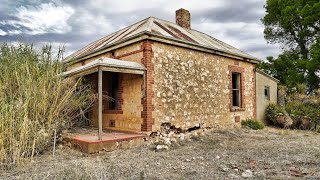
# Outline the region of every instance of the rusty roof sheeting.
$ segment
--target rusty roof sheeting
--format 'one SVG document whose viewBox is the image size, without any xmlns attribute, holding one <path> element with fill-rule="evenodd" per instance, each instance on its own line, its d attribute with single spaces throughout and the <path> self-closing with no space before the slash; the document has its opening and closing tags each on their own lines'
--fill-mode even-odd
<svg viewBox="0 0 320 180">
<path fill-rule="evenodd" d="M 194 30 L 189 30 L 181 27 L 175 23 L 163 20 L 154 17 L 150 17 L 125 28 L 109 35 L 98 40 L 77 51 L 64 59 L 64 62 L 67 62 L 73 59 L 77 59 L 101 50 L 105 47 L 110 46 L 127 38 L 133 37 L 142 33 L 145 32 L 159 36 L 175 39 L 180 41 L 202 46 L 219 51 L 244 58 L 255 60 L 259 60 L 258 59 L 244 52 L 221 41 L 213 37 L 201 32 Z"/>
</svg>

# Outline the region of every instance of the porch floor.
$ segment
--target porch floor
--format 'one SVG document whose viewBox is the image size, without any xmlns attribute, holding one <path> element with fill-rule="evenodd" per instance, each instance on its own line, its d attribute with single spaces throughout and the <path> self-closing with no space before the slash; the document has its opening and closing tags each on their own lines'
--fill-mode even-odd
<svg viewBox="0 0 320 180">
<path fill-rule="evenodd" d="M 118 149 L 126 149 L 139 146 L 143 144 L 144 140 L 145 134 L 132 133 L 128 132 L 123 132 L 107 130 L 103 130 L 102 140 L 98 140 L 98 129 L 90 127 L 86 128 L 82 128 L 74 129 L 71 131 L 64 133 L 63 138 L 66 142 L 70 143 L 72 147 L 79 149 L 83 152 L 88 153 L 93 153 L 101 151 L 101 150 L 110 151 Z"/>
</svg>

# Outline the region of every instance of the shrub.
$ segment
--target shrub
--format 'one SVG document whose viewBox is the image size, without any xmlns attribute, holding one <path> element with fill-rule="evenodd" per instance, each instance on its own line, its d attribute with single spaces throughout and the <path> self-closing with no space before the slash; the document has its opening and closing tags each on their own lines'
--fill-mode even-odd
<svg viewBox="0 0 320 180">
<path fill-rule="evenodd" d="M 249 119 L 241 121 L 241 125 L 247 127 L 248 127 L 255 130 L 262 129 L 265 127 L 263 123 L 257 120 L 252 119 Z"/>
<path fill-rule="evenodd" d="M 275 104 L 271 104 L 267 107 L 266 111 L 266 115 L 268 122 L 270 122 L 275 125 L 277 124 L 277 118 L 278 116 L 282 116 L 284 114 L 282 109 L 276 105 Z"/>
<path fill-rule="evenodd" d="M 304 88 L 299 88 L 303 90 L 297 90 L 297 92 L 289 95 L 288 98 L 285 109 L 290 115 L 294 120 L 294 124 L 293 128 L 317 130 L 317 126 L 319 126 L 320 124 L 320 113 L 319 109 L 320 105 L 320 99 L 319 90 L 313 92 L 308 95 L 305 94 Z"/>
<path fill-rule="evenodd" d="M 48 148 L 51 144 L 54 130 L 59 131 L 80 115 L 82 110 L 90 104 L 91 92 L 90 87 L 82 85 L 81 80 L 64 79 L 60 74 L 63 72 L 63 66 L 60 62 L 61 52 L 53 56 L 50 46 L 45 46 L 40 50 L 36 49 L 31 45 L 23 44 L 15 45 L 2 44 L 0 47 L 0 145 L 0 166 L 2 162 L 7 165 L 12 164 L 17 164 Z"/>
<path fill-rule="evenodd" d="M 286 111 L 292 116 L 295 121 L 295 123 L 294 128 L 305 129 L 313 129 L 315 130 L 317 125 L 320 125 L 320 109 L 319 111 L 320 104 L 310 96 L 304 98 L 300 100 L 294 99 L 293 100 L 288 102 L 286 106 Z"/>
<path fill-rule="evenodd" d="M 307 95 L 305 94 L 306 90 L 306 85 L 300 84 L 296 87 L 295 91 L 287 94 L 285 99 L 286 103 L 283 103 L 284 109 L 273 104 L 269 105 L 266 111 L 267 120 L 275 125 L 282 127 L 287 127 L 301 129 L 306 129 L 315 130 L 319 129 L 320 125 L 320 113 L 319 109 L 320 105 L 320 90 L 315 91 Z"/>
</svg>

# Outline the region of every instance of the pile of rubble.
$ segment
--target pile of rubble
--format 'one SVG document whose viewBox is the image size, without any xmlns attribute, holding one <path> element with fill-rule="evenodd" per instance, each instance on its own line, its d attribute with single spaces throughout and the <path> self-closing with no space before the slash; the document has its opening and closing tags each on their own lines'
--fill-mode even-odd
<svg viewBox="0 0 320 180">
<path fill-rule="evenodd" d="M 180 143 L 187 141 L 191 141 L 191 138 L 194 137 L 203 136 L 207 133 L 213 130 L 212 128 L 206 128 L 196 127 L 185 130 L 184 131 L 179 128 L 176 128 L 168 123 L 164 123 L 166 124 L 162 124 L 161 129 L 160 131 L 152 133 L 150 136 L 149 143 L 155 145 L 155 149 L 158 151 L 164 150 L 168 150 L 170 146 L 174 145 L 178 145 Z"/>
</svg>

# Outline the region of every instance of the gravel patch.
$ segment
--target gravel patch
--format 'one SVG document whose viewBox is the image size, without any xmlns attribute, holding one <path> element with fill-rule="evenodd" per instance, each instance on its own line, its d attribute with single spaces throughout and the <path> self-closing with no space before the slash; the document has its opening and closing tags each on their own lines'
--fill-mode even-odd
<svg viewBox="0 0 320 180">
<path fill-rule="evenodd" d="M 111 152 L 103 152 L 91 155 L 86 155 L 64 146 L 60 146 L 57 151 L 55 158 L 52 158 L 50 152 L 35 157 L 33 161 L 23 166 L 8 170 L 0 170 L 0 179 L 271 179 L 320 179 L 320 134 L 308 131 L 290 130 L 267 128 L 257 131 L 240 128 L 242 129 L 214 130 L 202 136 L 198 136 L 171 144 L 168 148 L 156 149 L 156 145 L 146 145 L 142 147 L 126 150 L 119 150 Z"/>
</svg>

